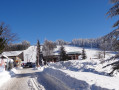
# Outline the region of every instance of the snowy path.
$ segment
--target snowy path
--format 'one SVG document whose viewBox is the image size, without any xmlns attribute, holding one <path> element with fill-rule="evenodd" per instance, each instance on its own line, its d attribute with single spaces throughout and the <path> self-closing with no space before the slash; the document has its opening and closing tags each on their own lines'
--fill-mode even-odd
<svg viewBox="0 0 119 90">
<path fill-rule="evenodd" d="M 35 78 L 36 74 L 34 73 L 38 72 L 36 70 L 28 69 L 24 69 L 22 70 L 18 70 L 18 73 L 7 82 L 1 87 L 0 86 L 0 90 L 42 90 L 44 89 L 40 89 L 40 86 L 39 89 L 35 83 Z"/>
<path fill-rule="evenodd" d="M 18 70 L 18 73 L 2 86 L 1 85 L 0 90 L 70 90 L 63 82 L 57 79 L 56 78 L 49 75 L 45 73 L 40 72 L 37 70 L 33 70 L 32 68 L 30 69 L 27 68 L 27 69 Z"/>
</svg>

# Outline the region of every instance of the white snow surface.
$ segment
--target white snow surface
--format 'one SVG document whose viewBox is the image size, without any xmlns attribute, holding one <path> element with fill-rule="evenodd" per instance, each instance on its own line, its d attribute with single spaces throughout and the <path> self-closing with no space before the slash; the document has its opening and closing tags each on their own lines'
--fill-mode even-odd
<svg viewBox="0 0 119 90">
<path fill-rule="evenodd" d="M 87 55 L 87 59 L 85 60 L 74 60 L 64 61 L 53 63 L 49 63 L 49 67 L 45 68 L 44 71 L 45 71 L 51 75 L 61 80 L 66 83 L 66 84 L 72 88 L 78 89 L 79 88 L 90 90 L 110 89 L 119 90 L 119 74 L 116 70 L 114 73 L 114 76 L 112 77 L 107 74 L 112 71 L 112 66 L 111 66 L 104 68 L 102 67 L 113 62 L 118 61 L 118 59 L 114 60 L 107 61 L 102 63 L 102 61 L 107 59 L 115 55 L 114 53 L 108 51 L 105 59 L 96 59 L 95 54 L 100 50 L 96 49 L 85 49 Z M 65 50 L 68 52 L 75 51 L 82 51 L 82 48 L 69 46 L 65 46 Z M 82 83 L 81 85 L 77 83 Z M 59 48 L 55 49 L 57 51 L 58 49 Z M 84 88 L 85 87 L 87 88 Z"/>
<path fill-rule="evenodd" d="M 28 49 L 24 50 L 24 63 L 28 62 L 32 62 L 35 63 L 36 61 L 36 48 L 38 47 L 34 46 L 30 46 Z"/>
<path fill-rule="evenodd" d="M 95 56 L 97 52 L 101 51 L 100 50 L 96 48 L 85 48 L 85 49 L 87 56 L 88 59 L 92 58 L 96 58 L 96 56 Z M 82 49 L 84 48 L 80 47 L 72 46 L 68 45 L 64 45 L 64 48 L 66 52 L 82 52 Z M 112 52 L 110 53 L 109 51 L 105 51 L 107 52 L 106 58 L 111 58 L 109 57 L 116 55 Z M 54 52 L 56 52 L 56 55 L 58 54 L 57 51 L 59 51 L 61 46 L 59 45 L 56 46 L 58 47 L 54 49 Z M 54 54 L 55 54 L 55 53 L 54 53 Z"/>
<path fill-rule="evenodd" d="M 35 67 L 34 70 L 39 70 L 39 72 L 42 72 L 44 69 L 44 67 L 38 66 L 40 67 Z"/>
<path fill-rule="evenodd" d="M 14 74 L 18 72 L 17 71 L 14 67 L 11 71 L 4 71 L 0 72 L 0 86 L 1 86 L 6 82 L 13 76 L 16 75 Z"/>
<path fill-rule="evenodd" d="M 2 55 L 11 56 L 17 56 L 23 52 L 24 51 L 6 51 L 8 52 L 3 52 Z"/>
<path fill-rule="evenodd" d="M 102 68 L 102 67 L 115 61 L 118 61 L 118 59 L 104 62 L 103 64 L 102 61 L 104 60 L 100 59 L 96 59 L 96 53 L 100 50 L 96 49 L 85 48 L 86 53 L 87 57 L 87 59 L 85 60 L 71 60 L 63 62 L 63 61 L 55 63 L 49 63 L 49 66 L 44 68 L 40 67 L 36 69 L 40 71 L 41 73 L 42 71 L 47 73 L 54 77 L 55 77 L 63 82 L 68 86 L 73 89 L 78 90 L 78 89 L 85 90 L 95 90 L 106 89 L 104 88 L 110 89 L 119 90 L 119 73 L 115 71 L 113 77 L 109 76 L 108 75 L 109 72 L 111 72 L 112 68 L 111 66 L 104 68 Z M 35 62 L 36 60 L 36 46 L 30 46 L 28 49 L 23 51 L 24 53 L 24 63 L 29 62 Z M 3 72 L 0 72 L 0 86 L 5 82 L 12 76 L 10 75 L 14 75 L 15 70 L 14 68 L 12 72 L 8 72 L 3 70 Z M 82 52 L 82 48 L 78 47 L 70 46 L 66 45 L 64 46 L 67 53 L 68 52 Z M 105 60 L 115 55 L 113 52 L 111 52 L 107 51 Z M 56 46 L 58 47 L 54 49 L 54 53 L 55 52 L 59 51 L 60 46 Z M 58 54 L 56 53 L 55 53 L 56 55 Z"/>
</svg>

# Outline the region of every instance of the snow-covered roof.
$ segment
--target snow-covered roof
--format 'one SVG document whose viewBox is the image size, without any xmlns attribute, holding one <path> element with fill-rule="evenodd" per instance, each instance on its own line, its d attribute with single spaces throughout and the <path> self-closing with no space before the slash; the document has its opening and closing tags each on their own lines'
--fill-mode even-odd
<svg viewBox="0 0 119 90">
<path fill-rule="evenodd" d="M 13 59 L 8 58 L 6 55 L 2 55 L 2 54 L 0 55 L 0 63 L 2 59 L 3 58 L 3 59 L 5 62 L 13 62 Z M 3 57 L 1 58 L 1 57 Z"/>
<path fill-rule="evenodd" d="M 73 52 L 68 52 L 65 54 L 81 54 L 81 52 L 77 51 Z"/>
<path fill-rule="evenodd" d="M 36 48 L 38 47 L 34 46 L 30 46 L 28 49 L 24 50 L 24 63 L 29 62 L 34 62 L 35 64 L 36 60 Z"/>
<path fill-rule="evenodd" d="M 7 58 L 7 59 L 9 58 L 5 55 L 2 55 L 1 53 L 0 58 Z"/>
<path fill-rule="evenodd" d="M 8 52 L 3 52 L 2 55 L 11 56 L 17 56 L 23 52 L 24 51 L 6 51 Z"/>
</svg>

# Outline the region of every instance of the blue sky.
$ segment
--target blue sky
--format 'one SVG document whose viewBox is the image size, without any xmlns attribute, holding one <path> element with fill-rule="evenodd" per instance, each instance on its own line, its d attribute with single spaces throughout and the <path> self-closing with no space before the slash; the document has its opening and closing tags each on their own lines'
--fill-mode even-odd
<svg viewBox="0 0 119 90">
<path fill-rule="evenodd" d="M 107 19 L 106 13 L 112 5 L 109 2 L 109 0 L 1 0 L 0 3 L 0 22 L 4 21 L 5 23 L 10 25 L 10 30 L 11 28 L 12 32 L 17 33 L 20 39 L 20 41 L 25 40 L 27 40 L 31 42 L 31 44 L 36 44 L 38 38 L 42 44 L 45 38 L 46 39 L 54 41 L 58 39 L 62 39 L 66 41 L 71 41 L 72 39 L 79 38 L 95 38 L 100 37 L 112 31 L 113 30 L 112 26 L 114 22 L 115 22 L 117 18 Z"/>
</svg>

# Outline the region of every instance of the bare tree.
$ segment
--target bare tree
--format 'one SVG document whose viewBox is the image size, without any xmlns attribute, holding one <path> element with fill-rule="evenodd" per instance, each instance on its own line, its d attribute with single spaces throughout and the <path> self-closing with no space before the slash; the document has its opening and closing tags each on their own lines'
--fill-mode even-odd
<svg viewBox="0 0 119 90">
<path fill-rule="evenodd" d="M 101 38 L 93 39 L 83 39 L 79 38 L 81 39 L 73 39 L 71 43 L 69 44 L 76 46 L 84 47 L 88 47 L 99 48 L 99 44 L 101 43 L 100 40 L 101 42 Z"/>
<path fill-rule="evenodd" d="M 53 53 L 53 51 L 56 46 L 52 41 L 45 40 L 44 44 L 42 49 L 43 53 L 44 56 L 48 58 L 47 59 L 46 61 L 52 59 Z"/>
<path fill-rule="evenodd" d="M 70 43 L 63 40 L 56 40 L 55 44 L 56 43 L 58 45 L 68 45 Z"/>
<path fill-rule="evenodd" d="M 99 59 L 102 59 L 103 57 L 103 52 L 102 51 L 98 51 L 95 56 Z"/>
<path fill-rule="evenodd" d="M 25 41 L 20 42 L 22 43 L 17 43 L 13 44 L 11 43 L 5 46 L 4 52 L 5 51 L 14 51 L 25 50 L 30 46 L 30 42 L 29 42 L 25 40 Z"/>
<path fill-rule="evenodd" d="M 2 35 L 0 36 L 3 38 L 5 38 L 7 44 L 11 43 L 17 40 L 18 40 L 17 34 L 11 32 L 11 30 L 10 30 L 8 25 L 4 25 L 6 24 L 3 22 L 1 24 L 0 22 L 0 27 L 2 27 L 3 31 Z"/>
<path fill-rule="evenodd" d="M 105 59 L 106 51 L 108 48 L 109 43 L 104 39 L 103 40 L 101 44 L 100 42 L 100 49 L 103 50 L 103 56 Z"/>
<path fill-rule="evenodd" d="M 3 32 L 3 29 L 4 28 L 0 27 L 0 55 L 3 51 L 3 50 L 5 47 L 6 40 L 3 38 L 1 36 Z"/>
</svg>

